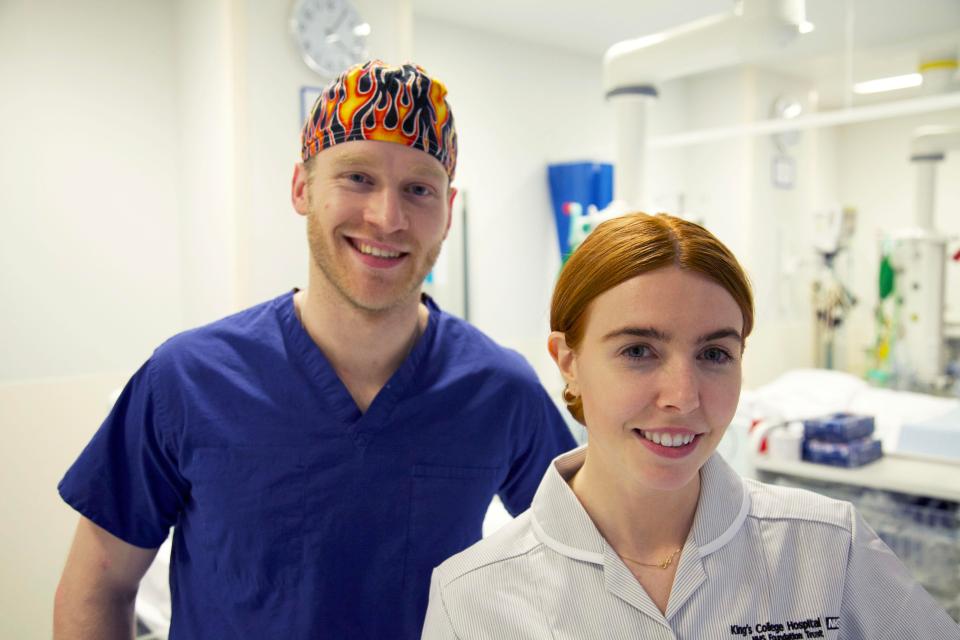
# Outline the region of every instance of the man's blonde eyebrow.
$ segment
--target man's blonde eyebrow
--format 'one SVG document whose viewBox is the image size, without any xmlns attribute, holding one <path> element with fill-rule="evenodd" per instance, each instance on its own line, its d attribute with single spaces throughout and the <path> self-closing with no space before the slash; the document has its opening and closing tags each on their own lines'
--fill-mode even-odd
<svg viewBox="0 0 960 640">
<path fill-rule="evenodd" d="M 354 166 L 375 164 L 376 160 L 373 154 L 352 151 L 348 151 L 340 154 L 336 159 L 336 163 L 341 165 Z"/>
<path fill-rule="evenodd" d="M 421 163 L 419 162 L 414 164 L 411 168 L 414 173 L 421 176 L 434 177 L 441 180 L 447 177 L 447 173 L 441 168 L 434 166 L 429 163 Z"/>
<path fill-rule="evenodd" d="M 375 153 L 351 150 L 342 153 L 336 160 L 338 166 L 347 168 L 354 167 L 362 167 L 381 164 Z M 427 157 L 422 161 L 418 161 L 410 164 L 411 171 L 417 175 L 427 177 L 431 177 L 441 180 L 447 177 L 447 172 L 438 166 L 434 166 L 431 162 L 431 158 Z"/>
</svg>

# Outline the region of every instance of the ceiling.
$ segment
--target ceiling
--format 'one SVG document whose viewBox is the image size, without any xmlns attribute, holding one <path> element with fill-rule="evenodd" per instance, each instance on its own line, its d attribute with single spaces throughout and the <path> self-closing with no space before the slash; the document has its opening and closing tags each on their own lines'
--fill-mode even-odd
<svg viewBox="0 0 960 640">
<path fill-rule="evenodd" d="M 960 42 L 960 0 L 806 0 L 807 19 L 817 27 L 780 56 L 762 61 L 761 66 L 809 78 L 830 92 L 840 92 L 852 75 L 854 81 L 913 72 L 916 68 L 918 52 L 933 46 L 956 50 Z M 601 58 L 608 47 L 617 42 L 653 33 L 707 16 L 731 11 L 735 0 L 412 0 L 415 14 L 533 43 L 537 43 Z"/>
<path fill-rule="evenodd" d="M 708 15 L 727 11 L 732 5 L 732 0 L 441 0 L 412 0 L 414 12 L 421 15 L 526 41 L 537 43 L 601 57 L 608 47 L 615 42 L 658 31 Z"/>
</svg>

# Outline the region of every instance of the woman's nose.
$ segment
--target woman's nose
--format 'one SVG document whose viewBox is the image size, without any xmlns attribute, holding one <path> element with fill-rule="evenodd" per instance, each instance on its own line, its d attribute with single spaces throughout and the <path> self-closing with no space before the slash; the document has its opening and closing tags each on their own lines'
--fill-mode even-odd
<svg viewBox="0 0 960 640">
<path fill-rule="evenodd" d="M 685 415 L 699 407 L 700 402 L 698 373 L 694 364 L 674 362 L 666 365 L 658 383 L 660 387 L 658 395 L 658 406 L 662 409 Z"/>
</svg>

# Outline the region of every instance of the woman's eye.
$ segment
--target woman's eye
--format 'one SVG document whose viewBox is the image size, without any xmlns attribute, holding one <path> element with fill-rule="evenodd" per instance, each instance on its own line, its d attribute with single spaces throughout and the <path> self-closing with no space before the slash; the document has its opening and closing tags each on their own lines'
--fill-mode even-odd
<svg viewBox="0 0 960 640">
<path fill-rule="evenodd" d="M 732 359 L 729 353 L 722 349 L 717 347 L 710 347 L 703 352 L 701 357 L 709 362 L 716 364 L 725 364 Z"/>
<path fill-rule="evenodd" d="M 623 355 L 633 359 L 643 359 L 648 357 L 651 355 L 651 351 L 649 347 L 645 345 L 635 345 L 625 348 L 621 353 Z"/>
<path fill-rule="evenodd" d="M 359 183 L 364 183 L 368 181 L 365 175 L 357 173 L 352 173 L 347 175 L 347 179 L 352 182 Z"/>
</svg>

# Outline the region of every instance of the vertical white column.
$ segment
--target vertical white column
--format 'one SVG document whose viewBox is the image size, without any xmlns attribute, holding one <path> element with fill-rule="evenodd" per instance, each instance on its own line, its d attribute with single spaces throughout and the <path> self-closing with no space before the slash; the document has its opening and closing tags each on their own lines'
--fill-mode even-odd
<svg viewBox="0 0 960 640">
<path fill-rule="evenodd" d="M 906 243 L 905 254 L 907 283 L 902 292 L 904 299 L 904 320 L 913 376 L 922 384 L 933 384 L 942 373 L 944 364 L 943 341 L 943 303 L 945 295 L 945 239 L 935 232 L 934 224 L 937 163 L 944 159 L 942 152 L 913 157 L 916 174 L 915 209 L 915 222 L 921 231 L 919 236 Z"/>
<path fill-rule="evenodd" d="M 943 303 L 945 291 L 945 238 L 922 230 L 913 230 L 901 239 L 897 248 L 896 261 L 902 271 L 898 278 L 898 290 L 903 299 L 901 321 L 905 330 L 903 341 L 904 373 L 923 385 L 934 384 L 943 372 L 944 363 L 943 340 Z"/>
<path fill-rule="evenodd" d="M 646 149 L 648 134 L 647 112 L 649 103 L 654 97 L 652 88 L 646 87 L 636 92 L 619 90 L 608 97 L 614 112 L 614 129 L 617 133 L 615 144 L 616 152 L 614 174 L 614 200 L 623 204 L 629 209 L 639 209 L 644 206 Z"/>
<path fill-rule="evenodd" d="M 240 279 L 236 204 L 237 136 L 236 12 L 243 10 L 234 0 L 213 0 L 206 2 L 182 0 L 178 3 L 179 128 L 181 132 L 179 154 L 179 213 L 184 326 L 192 326 L 211 321 L 235 311 L 239 302 Z"/>
<path fill-rule="evenodd" d="M 916 171 L 915 218 L 917 226 L 928 231 L 934 231 L 934 202 L 936 182 L 935 178 L 937 162 L 944 157 L 940 156 L 932 156 L 928 159 L 924 158 L 913 162 Z"/>
</svg>

